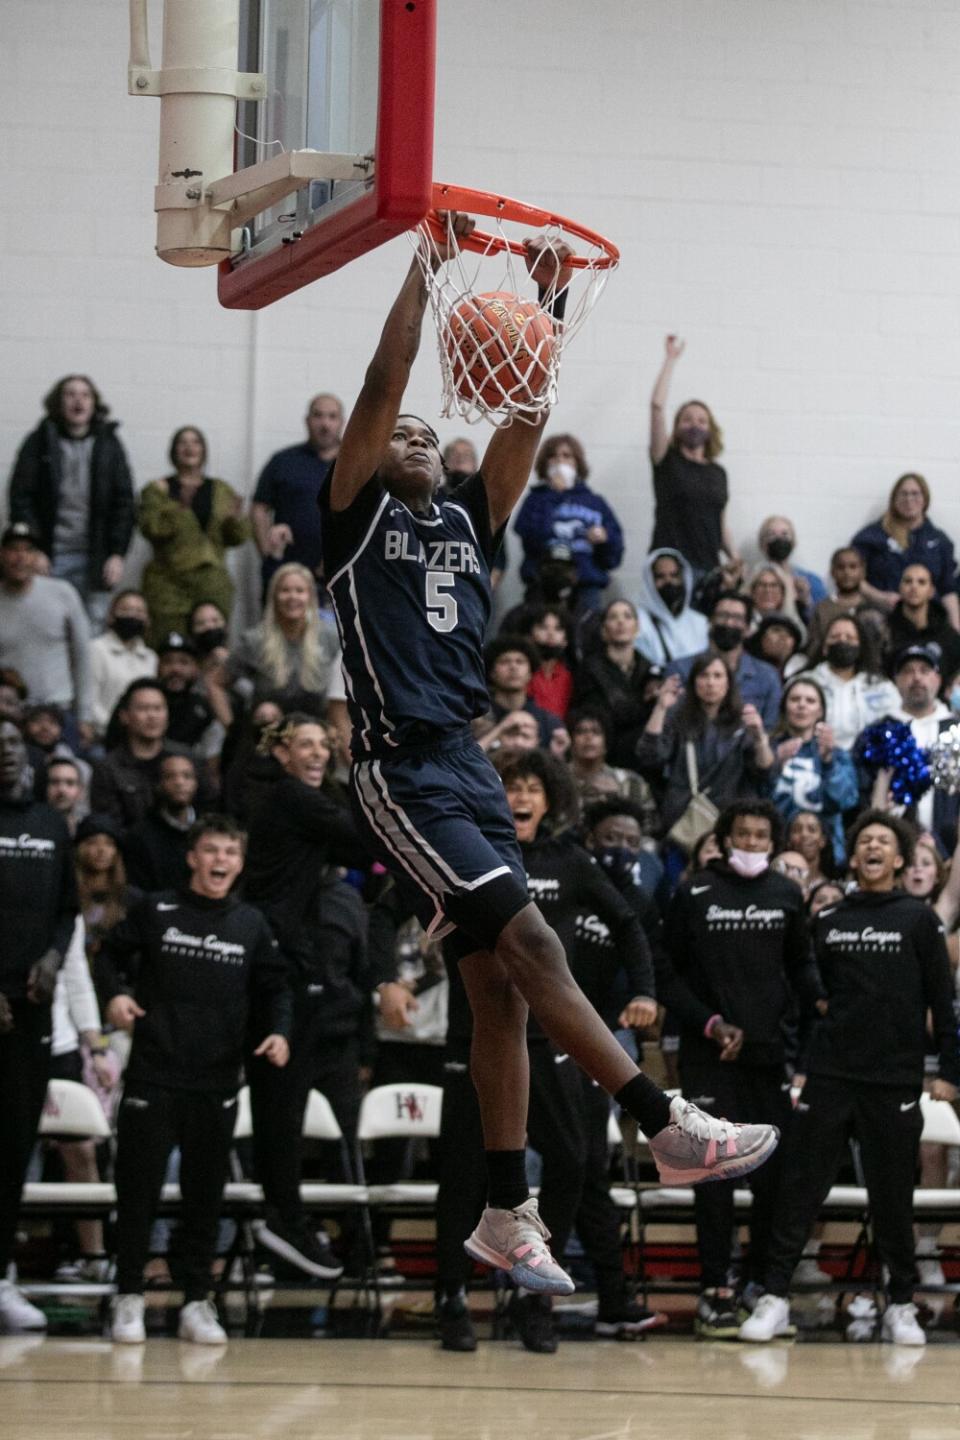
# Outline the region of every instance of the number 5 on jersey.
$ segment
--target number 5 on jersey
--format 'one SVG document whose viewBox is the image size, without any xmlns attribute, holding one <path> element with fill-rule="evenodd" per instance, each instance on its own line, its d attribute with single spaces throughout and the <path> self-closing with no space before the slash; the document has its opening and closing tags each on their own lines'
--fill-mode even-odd
<svg viewBox="0 0 960 1440">
<path fill-rule="evenodd" d="M 442 633 L 448 633 L 456 627 L 458 622 L 458 610 L 456 600 L 452 594 L 447 593 L 455 584 L 455 575 L 451 572 L 427 570 L 425 578 L 426 591 L 427 616 L 432 629 Z"/>
</svg>

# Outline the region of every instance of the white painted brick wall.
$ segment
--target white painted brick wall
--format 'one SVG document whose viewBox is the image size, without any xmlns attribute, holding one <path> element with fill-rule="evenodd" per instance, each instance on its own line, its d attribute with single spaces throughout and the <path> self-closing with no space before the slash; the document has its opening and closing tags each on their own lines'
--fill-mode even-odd
<svg viewBox="0 0 960 1440">
<path fill-rule="evenodd" d="M 582 435 L 596 480 L 618 509 L 631 537 L 621 581 L 632 590 L 652 521 L 646 448 L 647 401 L 668 328 L 689 339 L 673 400 L 697 394 L 711 401 L 726 431 L 733 532 L 746 544 L 770 509 L 786 509 L 799 526 L 802 559 L 824 568 L 830 549 L 881 511 L 891 482 L 906 467 L 926 474 L 935 494 L 934 518 L 960 538 L 960 164 L 960 4 L 953 0 L 596 0 L 587 8 L 571 0 L 441 0 L 436 174 L 542 202 L 609 231 L 623 247 L 623 265 L 569 359 L 554 425 Z M 6 470 L 51 381 L 71 369 L 90 371 L 120 418 L 140 483 L 162 472 L 169 433 L 190 420 L 208 431 L 215 470 L 246 490 L 271 450 L 299 438 L 305 399 L 319 387 L 353 397 L 409 251 L 401 241 L 257 316 L 219 310 L 213 273 L 164 267 L 152 254 L 158 105 L 125 95 L 127 4 L 122 0 L 0 0 L 5 83 L 0 93 L 0 367 L 0 464 Z M 439 384 L 429 335 L 414 373 L 410 405 L 435 414 Z"/>
</svg>

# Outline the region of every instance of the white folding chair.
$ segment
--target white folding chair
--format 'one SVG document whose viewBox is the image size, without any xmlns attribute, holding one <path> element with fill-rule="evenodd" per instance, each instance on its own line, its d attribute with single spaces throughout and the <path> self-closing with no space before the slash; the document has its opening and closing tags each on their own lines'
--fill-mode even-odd
<svg viewBox="0 0 960 1440">
<path fill-rule="evenodd" d="M 960 1146 L 960 1120 L 950 1102 L 935 1099 L 927 1093 L 921 1093 L 920 1106 L 923 1118 L 923 1128 L 921 1136 L 921 1143 L 925 1143 Z"/>
</svg>

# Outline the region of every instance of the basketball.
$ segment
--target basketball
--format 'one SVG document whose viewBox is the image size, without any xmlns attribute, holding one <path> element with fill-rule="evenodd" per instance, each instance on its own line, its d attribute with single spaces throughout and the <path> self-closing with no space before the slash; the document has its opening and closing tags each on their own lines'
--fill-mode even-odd
<svg viewBox="0 0 960 1440">
<path fill-rule="evenodd" d="M 542 394 L 548 382 L 555 343 L 553 323 L 539 305 L 507 292 L 494 292 L 465 298 L 451 311 L 447 346 L 452 366 L 454 384 L 461 397 L 471 401 L 477 398 L 490 409 L 498 409 L 506 398 L 520 406 Z"/>
</svg>

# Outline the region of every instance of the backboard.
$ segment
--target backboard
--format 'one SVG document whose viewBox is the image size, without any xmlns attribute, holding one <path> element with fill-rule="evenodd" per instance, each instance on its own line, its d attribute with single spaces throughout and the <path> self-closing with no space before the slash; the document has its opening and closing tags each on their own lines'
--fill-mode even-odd
<svg viewBox="0 0 960 1440">
<path fill-rule="evenodd" d="M 435 71 L 436 0 L 241 0 L 239 68 L 265 76 L 265 99 L 238 102 L 235 171 L 283 157 L 300 186 L 232 232 L 231 255 L 219 265 L 218 294 L 223 306 L 259 309 L 418 224 L 431 205 Z M 312 151 L 328 158 L 328 164 L 308 160 Z M 299 169 L 291 152 L 307 152 Z"/>
</svg>

